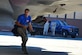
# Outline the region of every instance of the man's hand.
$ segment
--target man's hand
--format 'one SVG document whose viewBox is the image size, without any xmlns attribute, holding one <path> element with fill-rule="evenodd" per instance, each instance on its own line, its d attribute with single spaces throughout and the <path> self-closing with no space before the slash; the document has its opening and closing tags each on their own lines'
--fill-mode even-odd
<svg viewBox="0 0 82 55">
<path fill-rule="evenodd" d="M 30 34 L 34 36 L 36 33 L 35 31 L 29 33 L 32 33 Z"/>
<path fill-rule="evenodd" d="M 35 35 L 35 31 L 33 30 L 32 25 L 33 24 L 29 23 L 29 27 L 31 35 Z"/>
<path fill-rule="evenodd" d="M 27 26 L 23 26 L 24 29 L 27 29 Z"/>
</svg>

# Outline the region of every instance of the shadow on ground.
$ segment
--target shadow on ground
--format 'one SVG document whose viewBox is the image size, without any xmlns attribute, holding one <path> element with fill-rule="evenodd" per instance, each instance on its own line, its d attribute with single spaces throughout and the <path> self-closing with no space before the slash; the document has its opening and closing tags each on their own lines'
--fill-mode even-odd
<svg viewBox="0 0 82 55">
<path fill-rule="evenodd" d="M 22 49 L 21 51 L 21 46 L 0 46 L 0 55 L 26 55 L 28 54 L 23 54 Z M 54 52 L 46 51 L 42 51 L 41 52 L 42 48 L 36 47 L 27 47 L 29 54 L 30 55 L 68 55 L 68 53 L 66 52 Z"/>
</svg>

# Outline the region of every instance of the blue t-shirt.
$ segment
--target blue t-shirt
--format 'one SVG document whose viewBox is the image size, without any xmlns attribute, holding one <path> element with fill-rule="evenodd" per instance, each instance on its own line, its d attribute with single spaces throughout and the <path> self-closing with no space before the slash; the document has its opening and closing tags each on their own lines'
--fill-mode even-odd
<svg viewBox="0 0 82 55">
<path fill-rule="evenodd" d="M 23 25 L 26 26 L 28 26 L 28 23 L 31 22 L 31 16 L 26 17 L 25 14 L 21 14 L 23 15 L 18 16 L 17 22 L 18 22 Z"/>
</svg>

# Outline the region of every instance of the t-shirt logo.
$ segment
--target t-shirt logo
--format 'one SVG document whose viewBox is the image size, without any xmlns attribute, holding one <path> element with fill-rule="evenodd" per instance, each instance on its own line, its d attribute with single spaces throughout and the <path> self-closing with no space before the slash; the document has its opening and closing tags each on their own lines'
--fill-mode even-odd
<svg viewBox="0 0 82 55">
<path fill-rule="evenodd" d="M 29 20 L 26 20 L 26 22 L 29 22 Z"/>
</svg>

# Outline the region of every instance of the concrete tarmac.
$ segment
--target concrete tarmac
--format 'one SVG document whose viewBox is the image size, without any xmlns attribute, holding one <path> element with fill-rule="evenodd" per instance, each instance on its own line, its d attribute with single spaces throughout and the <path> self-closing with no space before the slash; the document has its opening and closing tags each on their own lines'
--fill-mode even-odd
<svg viewBox="0 0 82 55">
<path fill-rule="evenodd" d="M 82 55 L 82 38 L 77 38 L 79 37 L 75 38 L 69 38 L 71 37 L 66 38 L 62 37 L 58 37 L 54 36 L 56 37 L 48 36 L 37 35 L 35 36 L 30 36 L 28 41 L 27 44 L 27 49 L 29 53 L 29 55 Z M 1 32 L 0 35 L 0 55 L 26 55 L 28 54 L 24 54 L 21 49 L 21 38 L 19 37 L 13 36 L 9 33 L 8 32 L 6 33 L 5 31 L 5 33 Z M 7 36 L 7 33 L 9 34 Z"/>
</svg>

